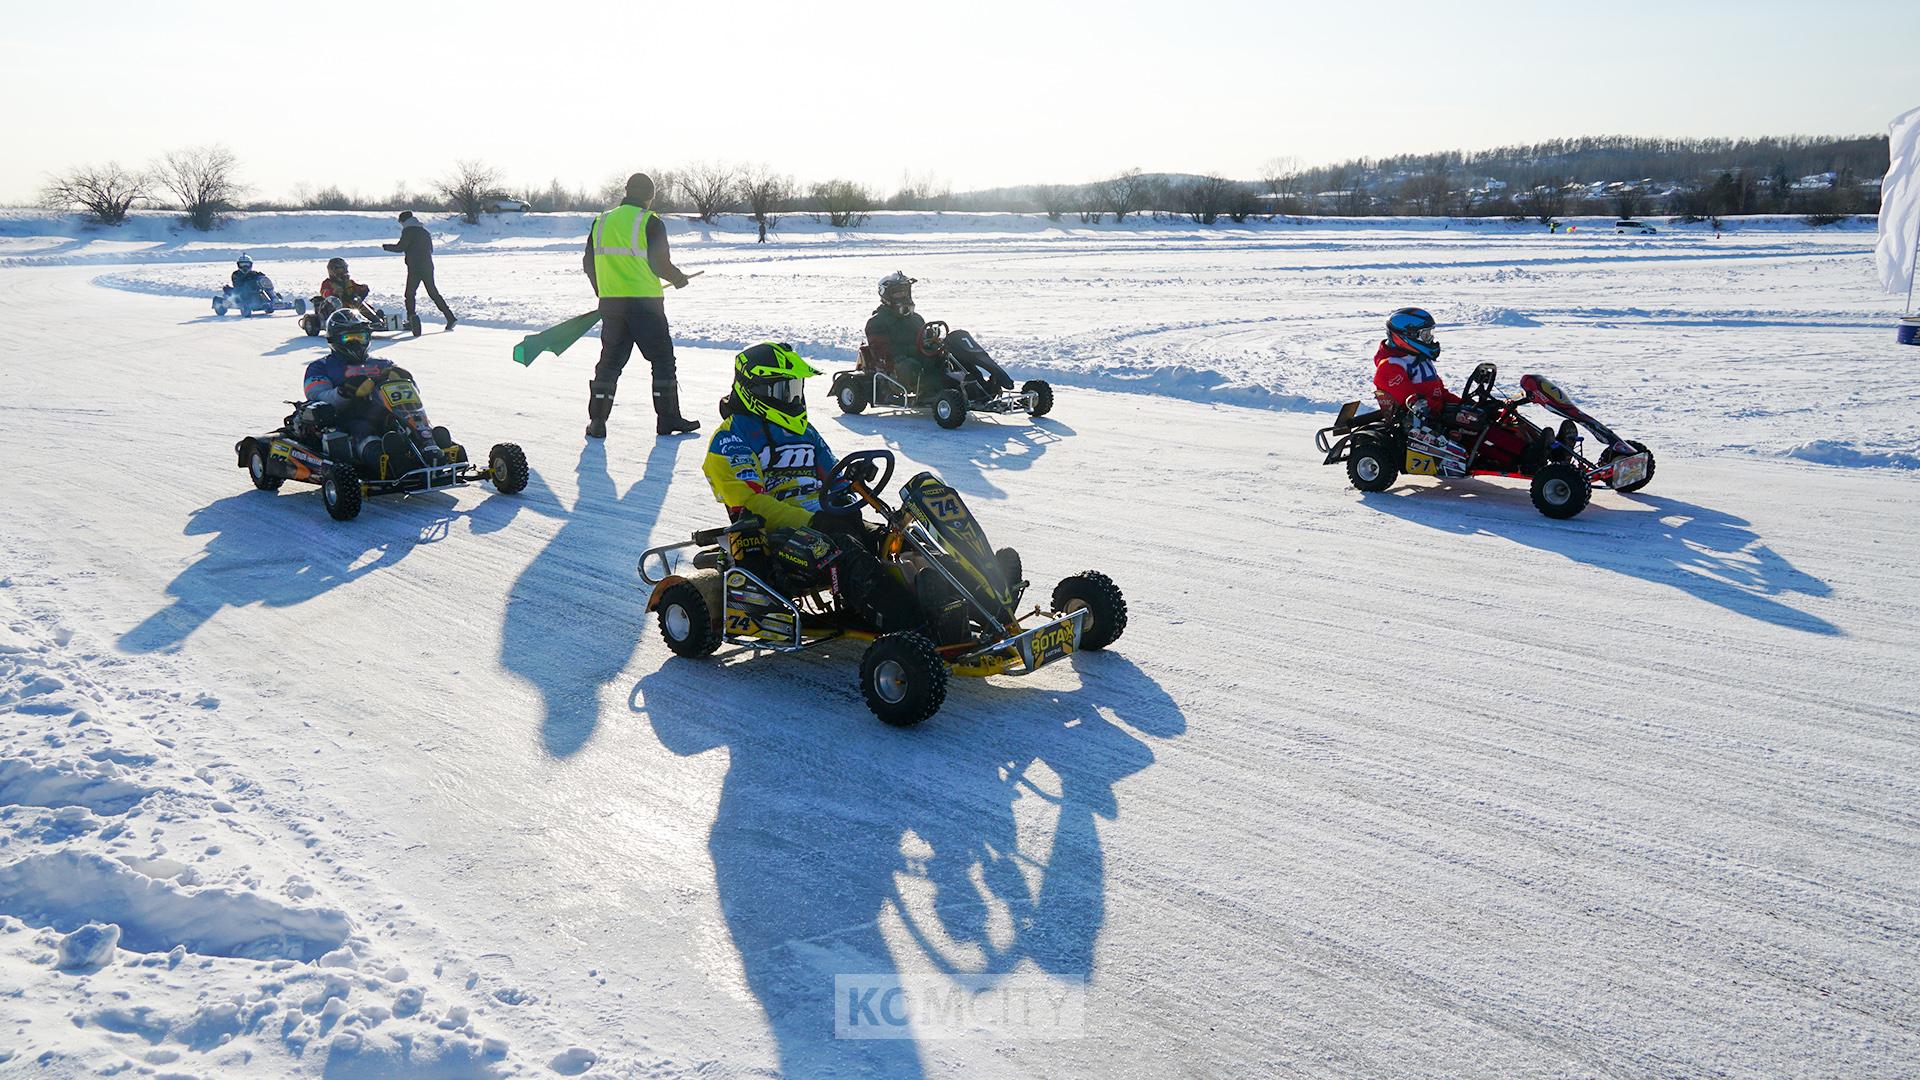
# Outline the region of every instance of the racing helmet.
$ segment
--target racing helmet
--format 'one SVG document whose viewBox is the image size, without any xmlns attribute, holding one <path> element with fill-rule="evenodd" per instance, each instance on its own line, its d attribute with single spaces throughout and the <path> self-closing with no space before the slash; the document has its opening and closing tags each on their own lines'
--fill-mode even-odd
<svg viewBox="0 0 1920 1080">
<path fill-rule="evenodd" d="M 242 253 L 236 261 L 237 268 L 244 271 L 251 270 L 253 262 L 248 254 Z"/>
<path fill-rule="evenodd" d="M 348 265 L 345 259 L 340 257 L 330 258 L 327 264 L 327 272 L 329 277 L 338 277 L 343 279 L 348 277 Z"/>
<path fill-rule="evenodd" d="M 1440 354 L 1441 348 L 1435 337 L 1436 321 L 1428 312 L 1421 308 L 1407 307 L 1394 311 L 1387 321 L 1388 343 L 1397 348 L 1433 360 Z"/>
<path fill-rule="evenodd" d="M 328 343 L 335 350 L 353 360 L 364 361 L 368 356 L 371 334 L 371 324 L 356 311 L 342 308 L 329 315 L 324 327 Z"/>
<path fill-rule="evenodd" d="M 912 285 L 918 281 L 902 272 L 896 270 L 880 280 L 878 290 L 882 303 L 901 315 L 911 314 L 914 309 L 912 294 Z"/>
<path fill-rule="evenodd" d="M 735 356 L 734 404 L 742 410 L 796 434 L 804 433 L 807 427 L 804 379 L 820 373 L 786 343 L 763 342 L 747 349 Z"/>
</svg>

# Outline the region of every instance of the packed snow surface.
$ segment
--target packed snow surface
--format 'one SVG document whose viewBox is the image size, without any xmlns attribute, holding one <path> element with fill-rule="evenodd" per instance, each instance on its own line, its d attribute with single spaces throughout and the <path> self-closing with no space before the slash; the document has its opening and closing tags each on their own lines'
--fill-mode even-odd
<svg viewBox="0 0 1920 1080">
<path fill-rule="evenodd" d="M 335 252 L 390 305 L 403 276 L 384 219 L 365 215 L 244 216 L 205 236 L 148 216 L 117 232 L 14 213 L 0 227 L 0 1069 L 6 1075 L 1154 1077 L 1307 1075 L 1904 1075 L 1920 1057 L 1920 559 L 1914 371 L 1872 277 L 1870 233 L 1768 220 L 1633 236 L 1435 221 L 1085 226 L 1014 216 L 885 217 L 849 234 L 790 217 L 763 247 L 742 222 L 672 225 L 676 259 L 707 274 L 670 298 L 687 408 L 709 420 L 739 346 L 786 339 L 831 369 L 848 362 L 884 272 L 912 273 L 922 313 L 971 330 L 1016 374 L 1058 384 L 1056 413 L 938 429 L 925 416 L 839 414 L 814 382 L 814 418 L 837 451 L 883 446 L 958 487 L 997 544 L 1018 546 L 1037 594 L 1076 570 L 1103 569 L 1127 591 L 1132 621 L 1120 642 L 1021 679 L 957 680 L 941 713 L 913 731 L 882 727 L 859 701 L 856 644 L 793 657 L 671 658 L 632 571 L 639 552 L 722 520 L 699 471 L 704 439 L 654 440 L 637 358 L 604 444 L 579 437 L 595 341 L 522 369 L 507 358 L 520 335 L 593 306 L 578 269 L 584 216 L 433 223 L 459 329 L 376 346 L 418 376 L 431 415 L 471 447 L 523 444 L 536 477 L 516 498 L 485 488 L 371 502 L 357 522 L 329 521 L 312 487 L 251 491 L 232 444 L 276 425 L 317 347 L 288 317 L 216 319 L 206 302 L 243 249 L 290 294 L 310 293 Z M 1652 486 L 1549 522 L 1513 481 L 1414 482 L 1362 497 L 1311 446 L 1335 406 L 1364 393 L 1383 315 L 1408 303 L 1439 316 L 1450 383 L 1482 361 L 1550 375 L 1598 417 L 1660 455 Z M 983 1023 L 954 1038 L 836 1039 L 836 975 L 1086 988 L 1080 1026 L 1047 1039 Z"/>
</svg>

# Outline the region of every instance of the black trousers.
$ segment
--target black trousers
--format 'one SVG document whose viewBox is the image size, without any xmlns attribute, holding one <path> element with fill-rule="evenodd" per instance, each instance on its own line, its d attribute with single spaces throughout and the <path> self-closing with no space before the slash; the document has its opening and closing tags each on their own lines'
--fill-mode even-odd
<svg viewBox="0 0 1920 1080">
<path fill-rule="evenodd" d="M 429 265 L 418 268 L 408 265 L 405 292 L 405 312 L 411 319 L 416 313 L 416 303 L 417 289 L 423 284 L 430 299 L 446 317 L 452 317 L 452 313 L 436 287 L 433 267 Z"/>
<path fill-rule="evenodd" d="M 616 384 L 636 345 L 651 367 L 655 397 L 676 387 L 676 361 L 663 298 L 602 298 L 599 303 L 601 318 L 601 355 L 595 370 L 595 381 Z"/>
</svg>

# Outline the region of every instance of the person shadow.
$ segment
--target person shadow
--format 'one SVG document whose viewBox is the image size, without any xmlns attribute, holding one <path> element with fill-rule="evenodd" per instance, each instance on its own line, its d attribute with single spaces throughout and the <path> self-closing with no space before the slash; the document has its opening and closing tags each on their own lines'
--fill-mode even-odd
<svg viewBox="0 0 1920 1080">
<path fill-rule="evenodd" d="M 1743 518 L 1677 499 L 1643 492 L 1603 496 L 1637 505 L 1637 512 L 1594 504 L 1574 520 L 1554 521 L 1537 514 L 1526 490 L 1486 484 L 1442 484 L 1437 487 L 1367 496 L 1366 505 L 1424 526 L 1461 535 L 1495 535 L 1597 567 L 1670 587 L 1730 611 L 1777 626 L 1821 635 L 1838 635 L 1844 632 L 1831 622 L 1791 606 L 1781 598 L 1793 595 L 1825 598 L 1833 588 L 1777 552 Z"/>
<path fill-rule="evenodd" d="M 220 499 L 190 513 L 184 535 L 209 537 L 199 558 L 185 567 L 165 589 L 172 602 L 120 636 L 116 644 L 122 651 L 144 653 L 174 651 L 223 609 L 249 606 L 292 607 L 399 562 L 419 546 L 446 538 L 457 521 L 466 520 L 475 534 L 502 530 L 524 508 L 554 501 L 536 473 L 521 496 L 491 494 L 471 510 L 462 510 L 451 493 L 437 492 L 401 500 L 372 499 L 363 519 L 341 524 L 326 517 L 316 487 L 299 483 L 280 493 L 251 490 Z"/>
<path fill-rule="evenodd" d="M 889 448 L 920 463 L 964 494 L 1004 500 L 1007 493 L 990 479 L 995 473 L 1030 469 L 1050 447 L 1077 434 L 1074 428 L 1050 417 L 1028 418 L 1023 415 L 995 416 L 980 424 L 978 415 L 959 429 L 942 430 L 925 414 L 906 413 L 891 415 L 884 413 L 840 414 L 835 418 L 849 431 L 880 438 Z"/>
<path fill-rule="evenodd" d="M 869 715 L 854 685 L 858 648 L 838 643 L 817 652 L 731 662 L 671 660 L 636 684 L 628 702 L 673 754 L 689 757 L 725 747 L 729 763 L 709 837 L 719 902 L 748 984 L 776 1039 L 780 1076 L 919 1077 L 924 1072 L 916 1040 L 835 1038 L 836 977 L 961 976 L 993 982 L 1014 974 L 1090 981 L 1105 914 L 1105 863 L 1097 824 L 1122 812 L 1115 785 L 1156 760 L 1148 740 L 1174 739 L 1187 729 L 1183 712 L 1160 685 L 1121 654 L 1084 652 L 1069 659 L 1081 685 L 1067 690 L 1041 689 L 1026 681 L 954 679 L 942 712 L 912 731 L 886 727 Z"/>
<path fill-rule="evenodd" d="M 609 473 L 604 440 L 588 439 L 576 464 L 577 493 L 572 507 L 555 512 L 565 523 L 515 581 L 508 595 L 501 644 L 502 665 L 537 688 L 542 700 L 541 741 L 547 754 L 562 758 L 578 752 L 592 737 L 599 723 L 599 691 L 624 669 L 636 648 L 645 614 L 636 600 L 636 558 L 657 522 L 672 476 L 681 440 L 655 440 L 646 458 L 642 477 L 621 495 Z"/>
</svg>

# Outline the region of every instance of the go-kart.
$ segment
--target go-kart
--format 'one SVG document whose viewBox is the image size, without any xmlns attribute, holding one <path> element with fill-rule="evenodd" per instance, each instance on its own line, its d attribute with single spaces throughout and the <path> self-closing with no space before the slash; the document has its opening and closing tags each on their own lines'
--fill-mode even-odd
<svg viewBox="0 0 1920 1080">
<path fill-rule="evenodd" d="M 243 317 L 249 317 L 256 313 L 269 315 L 278 311 L 291 310 L 300 316 L 305 316 L 308 310 L 308 303 L 305 299 L 283 297 L 278 293 L 270 279 L 261 277 L 262 285 L 257 288 L 237 289 L 231 285 L 223 286 L 220 293 L 212 297 L 211 308 L 217 316 L 223 316 L 231 310 L 236 311 Z"/>
<path fill-rule="evenodd" d="M 1544 515 L 1558 519 L 1572 518 L 1586 507 L 1595 488 L 1627 492 L 1641 490 L 1654 478 L 1655 458 L 1643 443 L 1623 439 L 1574 404 L 1555 384 L 1539 374 L 1522 375 L 1520 394 L 1507 398 L 1495 394 L 1496 366 L 1482 362 L 1468 378 L 1458 405 L 1449 405 L 1442 416 L 1421 421 L 1382 395 L 1377 409 L 1362 413 L 1360 401 L 1345 403 L 1333 424 L 1316 432 L 1316 443 L 1329 465 L 1345 461 L 1351 485 L 1367 493 L 1388 489 L 1401 474 L 1449 477 L 1496 476 L 1530 479 L 1532 504 Z M 1537 426 L 1519 410 L 1530 403 L 1563 418 L 1557 427 Z M 1603 446 L 1597 458 L 1591 460 L 1582 454 L 1582 427 Z"/>
<path fill-rule="evenodd" d="M 1050 383 L 1037 379 L 1026 380 L 1016 391 L 1012 380 L 967 331 L 949 332 L 946 322 L 928 321 L 919 342 L 923 353 L 941 358 L 947 376 L 945 389 L 925 395 L 897 380 L 894 361 L 878 357 L 868 345 L 860 346 L 858 367 L 834 374 L 830 388 L 842 412 L 858 415 L 870 406 L 905 411 L 930 411 L 941 428 L 957 428 L 964 423 L 969 412 L 1005 414 L 1023 411 L 1036 419 L 1050 412 L 1055 401 Z"/>
<path fill-rule="evenodd" d="M 752 549 L 765 523 L 746 513 L 729 526 L 700 530 L 685 542 L 647 549 L 639 560 L 639 577 L 653 589 L 647 603 L 673 653 L 692 659 L 710 655 L 723 643 L 758 652 L 797 652 L 840 639 L 868 642 L 858 672 L 865 703 L 880 720 L 899 727 L 916 724 L 935 714 L 945 699 L 949 675 L 984 677 L 998 675 L 1024 676 L 1079 650 L 1103 650 L 1121 636 L 1127 624 L 1127 607 L 1120 589 L 1104 574 L 1086 570 L 1057 583 L 1046 608 L 1018 609 L 1028 586 L 1017 551 L 993 548 L 956 491 L 926 472 L 903 484 L 897 509 L 880 498 L 895 471 L 892 451 L 871 449 L 843 457 L 825 482 L 830 505 L 869 506 L 885 520 L 876 551 L 881 568 L 905 586 L 925 621 L 922 629 L 879 633 L 829 585 L 795 595 L 773 583 L 780 576 Z M 689 571 L 679 573 L 671 554 L 695 548 Z"/>
<path fill-rule="evenodd" d="M 337 521 L 356 518 L 366 496 L 415 493 L 461 487 L 479 480 L 489 480 L 501 494 L 514 494 L 526 488 L 530 471 L 522 448 L 512 443 L 496 443 L 488 453 L 486 468 L 478 468 L 445 428 L 430 425 L 411 377 L 403 369 L 372 363 L 359 377 L 374 380 L 370 394 L 344 409 L 320 402 L 288 402 L 296 407 L 277 430 L 241 439 L 236 445 L 237 462 L 259 490 L 276 491 L 287 479 L 320 485 L 325 510 Z M 357 417 L 342 414 L 351 410 L 365 410 Z M 347 427 L 367 432 L 356 437 Z"/>
<path fill-rule="evenodd" d="M 390 313 L 367 302 L 366 309 L 371 333 L 393 333 L 406 332 L 417 338 L 422 332 L 421 323 L 417 315 L 409 317 L 401 313 Z M 310 301 L 310 309 L 301 316 L 300 325 L 307 336 L 318 336 L 324 328 L 328 317 L 343 307 L 345 303 L 337 297 L 317 296 Z"/>
</svg>

